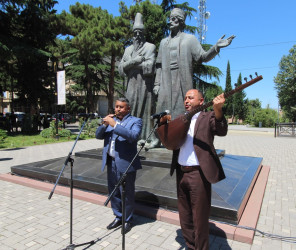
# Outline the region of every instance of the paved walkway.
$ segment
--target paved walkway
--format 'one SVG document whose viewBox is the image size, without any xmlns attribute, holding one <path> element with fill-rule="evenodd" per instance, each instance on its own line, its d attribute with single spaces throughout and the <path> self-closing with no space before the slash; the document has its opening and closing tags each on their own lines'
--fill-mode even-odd
<svg viewBox="0 0 296 250">
<path fill-rule="evenodd" d="M 215 142 L 216 148 L 225 149 L 227 154 L 263 157 L 263 164 L 271 167 L 257 229 L 263 232 L 288 237 L 296 237 L 296 177 L 295 173 L 296 165 L 295 160 L 296 138 L 273 138 L 273 132 L 264 129 L 255 131 L 235 129 L 230 126 L 229 134 L 225 137 L 216 137 Z M 3 181 L 0 181 L 0 249 L 62 249 L 68 246 L 70 241 L 69 234 L 69 198 L 60 195 L 54 194 L 51 200 L 47 200 L 50 193 Z M 74 199 L 73 243 L 78 244 L 95 240 L 96 244 L 88 248 L 84 246 L 77 249 L 121 249 L 122 238 L 119 230 L 107 231 L 105 226 L 114 219 L 110 208 Z M 135 225 L 126 236 L 126 249 L 185 249 L 180 227 L 135 215 Z M 73 142 L 55 144 L 0 151 L 0 173 L 9 173 L 11 166 L 38 161 L 67 156 L 73 145 Z M 261 233 L 256 233 L 253 244 L 251 245 L 210 235 L 210 250 L 222 249 L 283 250 L 296 249 L 296 243 L 262 237 Z M 94 139 L 85 141 L 78 141 L 73 153 L 80 151 L 102 147 L 102 142 Z"/>
</svg>

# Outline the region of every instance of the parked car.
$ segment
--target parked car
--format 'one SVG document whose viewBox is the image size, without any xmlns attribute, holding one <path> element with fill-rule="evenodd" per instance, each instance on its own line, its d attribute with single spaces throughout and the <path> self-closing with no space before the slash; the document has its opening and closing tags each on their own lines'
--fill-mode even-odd
<svg viewBox="0 0 296 250">
<path fill-rule="evenodd" d="M 88 118 L 93 119 L 100 118 L 100 116 L 96 113 L 78 113 L 78 118 Z"/>
<path fill-rule="evenodd" d="M 26 114 L 24 113 L 26 112 L 14 112 L 14 113 L 16 116 L 16 121 L 17 127 L 21 127 L 23 122 L 23 120 Z"/>
<path fill-rule="evenodd" d="M 4 116 L 2 115 L 4 114 L 0 115 L 0 129 L 6 129 L 6 117 Z"/>
<path fill-rule="evenodd" d="M 22 127 L 22 124 L 24 117 L 26 114 L 25 112 L 14 112 L 15 118 L 15 120 L 16 124 L 15 122 L 16 127 Z M 8 117 L 13 113 L 9 112 L 6 112 L 4 116 L 4 117 Z"/>
<path fill-rule="evenodd" d="M 46 117 L 48 122 L 50 122 L 52 119 L 52 115 L 49 113 L 40 113 L 41 119 L 42 120 Z"/>
<path fill-rule="evenodd" d="M 63 121 L 68 124 L 71 123 L 71 115 L 67 113 L 58 113 L 58 119 L 59 121 Z M 52 115 L 52 120 L 56 120 L 56 113 Z"/>
<path fill-rule="evenodd" d="M 43 129 L 45 129 L 49 127 L 50 123 L 52 120 L 52 115 L 49 113 L 45 113 L 41 112 L 40 114 L 40 118 Z"/>
</svg>

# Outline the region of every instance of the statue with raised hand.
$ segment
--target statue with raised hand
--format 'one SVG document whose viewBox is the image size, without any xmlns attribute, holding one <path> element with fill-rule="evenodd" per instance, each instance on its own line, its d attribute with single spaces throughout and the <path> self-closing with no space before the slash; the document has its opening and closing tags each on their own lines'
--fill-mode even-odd
<svg viewBox="0 0 296 250">
<path fill-rule="evenodd" d="M 183 102 L 187 91 L 193 88 L 193 62 L 201 63 L 210 61 L 212 59 L 218 54 L 221 48 L 226 47 L 230 45 L 235 36 L 231 36 L 225 40 L 223 35 L 215 45 L 211 47 L 208 51 L 204 51 L 200 43 L 194 35 L 184 33 L 186 15 L 184 11 L 178 8 L 174 8 L 171 12 L 169 21 L 170 29 L 170 35 L 162 40 L 160 44 L 158 55 L 156 59 L 156 76 L 154 86 L 154 92 L 158 97 L 156 112 L 157 113 L 163 112 L 165 110 L 170 110 L 171 115 L 171 119 L 173 119 L 184 112 Z M 156 139 L 150 144 L 150 148 L 156 147 L 160 145 L 160 141 Z"/>
</svg>

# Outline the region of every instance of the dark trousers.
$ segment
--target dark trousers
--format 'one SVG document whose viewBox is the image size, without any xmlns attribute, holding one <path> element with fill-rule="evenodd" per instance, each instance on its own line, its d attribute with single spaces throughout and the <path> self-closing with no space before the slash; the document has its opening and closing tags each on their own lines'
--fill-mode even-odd
<svg viewBox="0 0 296 250">
<path fill-rule="evenodd" d="M 131 220 L 133 215 L 135 202 L 135 187 L 136 171 L 127 173 L 126 179 L 125 191 L 126 189 L 126 220 L 127 222 Z M 108 188 L 109 194 L 111 193 L 122 176 L 124 174 L 118 171 L 116 166 L 115 161 L 113 158 L 108 156 L 107 163 L 107 172 Z M 111 207 L 116 218 L 121 219 L 122 217 L 122 201 L 121 196 L 122 190 L 122 186 L 115 191 L 115 192 L 112 198 L 111 199 Z"/>
<path fill-rule="evenodd" d="M 183 236 L 185 240 L 187 247 L 190 249 L 206 250 L 209 249 L 209 219 L 211 204 L 211 184 L 206 180 L 204 176 L 200 170 L 184 173 L 179 169 L 177 169 L 177 184 L 178 206 L 181 227 Z"/>
</svg>

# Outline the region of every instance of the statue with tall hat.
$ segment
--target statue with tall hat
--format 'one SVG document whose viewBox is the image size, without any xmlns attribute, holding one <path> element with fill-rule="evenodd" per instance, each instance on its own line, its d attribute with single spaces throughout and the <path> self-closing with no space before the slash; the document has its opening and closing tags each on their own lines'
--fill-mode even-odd
<svg viewBox="0 0 296 250">
<path fill-rule="evenodd" d="M 154 44 L 146 42 L 145 37 L 145 29 L 142 14 L 137 12 L 133 26 L 133 44 L 126 48 L 123 56 L 118 68 L 120 75 L 127 77 L 127 84 L 125 96 L 130 101 L 131 109 L 131 115 L 142 118 L 143 124 L 140 143 L 144 142 L 148 137 L 153 127 L 153 120 L 149 119 L 154 112 L 156 100 L 153 91 L 154 85 L 155 53 L 156 48 Z M 154 134 L 151 139 L 154 140 Z"/>
</svg>

